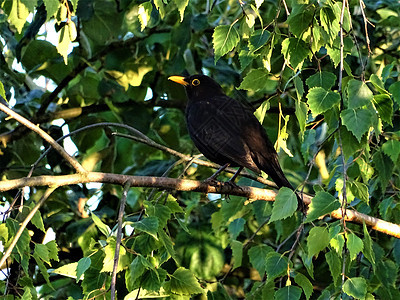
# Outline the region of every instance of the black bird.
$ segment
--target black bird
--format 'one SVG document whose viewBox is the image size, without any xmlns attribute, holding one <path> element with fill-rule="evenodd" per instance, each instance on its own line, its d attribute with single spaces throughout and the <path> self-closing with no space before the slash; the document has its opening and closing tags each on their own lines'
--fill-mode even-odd
<svg viewBox="0 0 400 300">
<path fill-rule="evenodd" d="M 193 75 L 188 77 L 172 76 L 167 78 L 184 86 L 188 99 L 186 110 L 186 121 L 189 134 L 195 145 L 204 156 L 210 160 L 225 167 L 228 165 L 240 167 L 239 172 L 244 166 L 258 174 L 262 171 L 268 174 L 279 187 L 286 187 L 295 190 L 285 176 L 278 161 L 278 156 L 266 132 L 253 113 L 253 109 L 227 96 L 220 85 L 208 76 L 202 75 Z M 303 202 L 297 194 L 299 209 L 303 210 L 304 206 Z"/>
</svg>

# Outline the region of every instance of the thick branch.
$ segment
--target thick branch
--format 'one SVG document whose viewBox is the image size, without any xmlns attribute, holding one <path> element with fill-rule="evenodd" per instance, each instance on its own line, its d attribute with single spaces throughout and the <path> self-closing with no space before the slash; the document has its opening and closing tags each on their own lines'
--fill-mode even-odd
<svg viewBox="0 0 400 300">
<path fill-rule="evenodd" d="M 108 183 L 122 185 L 129 183 L 131 187 L 149 187 L 171 189 L 182 191 L 192 191 L 206 193 L 210 193 L 227 194 L 241 196 L 255 200 L 274 201 L 276 195 L 275 191 L 258 188 L 244 186 L 238 187 L 233 187 L 228 184 L 220 183 L 214 186 L 203 182 L 191 180 L 160 177 L 136 176 L 123 175 L 110 173 L 89 172 L 85 174 L 78 174 L 54 176 L 46 176 L 28 177 L 0 182 L 0 192 L 21 188 L 26 186 L 30 187 L 37 186 L 63 186 L 73 184 L 95 182 Z M 304 200 L 307 204 L 307 199 Z"/>
<path fill-rule="evenodd" d="M 132 187 L 149 187 L 171 189 L 181 191 L 189 191 L 205 193 L 213 193 L 235 195 L 248 198 L 252 201 L 260 200 L 269 201 L 274 201 L 277 193 L 275 191 L 245 186 L 233 187 L 228 184 L 220 183 L 217 185 L 211 185 L 204 182 L 182 179 L 177 179 L 161 177 L 133 176 L 108 173 L 90 172 L 84 174 L 78 174 L 54 176 L 41 176 L 4 181 L 0 181 L 0 192 L 21 188 L 25 186 L 33 187 L 34 186 L 61 186 L 73 184 L 95 182 L 108 183 L 122 185 L 128 184 Z M 356 211 L 347 209 L 346 211 L 345 220 L 361 224 L 365 223 L 370 226 L 375 230 L 400 239 L 400 225 L 395 224 L 388 222 L 360 213 Z M 337 210 L 331 213 L 332 218 L 342 219 L 342 214 L 341 210 Z M 304 201 L 307 205 L 311 203 L 311 197 L 304 194 Z"/>
</svg>

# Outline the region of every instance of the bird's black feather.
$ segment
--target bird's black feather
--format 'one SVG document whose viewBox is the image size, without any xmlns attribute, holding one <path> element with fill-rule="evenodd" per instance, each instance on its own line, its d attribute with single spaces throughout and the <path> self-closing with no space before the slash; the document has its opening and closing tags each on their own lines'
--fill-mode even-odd
<svg viewBox="0 0 400 300">
<path fill-rule="evenodd" d="M 245 167 L 257 173 L 263 171 L 268 174 L 279 187 L 286 187 L 295 190 L 285 176 L 279 164 L 278 157 L 273 145 L 269 139 L 265 130 L 254 115 L 251 108 L 225 95 L 220 85 L 209 77 L 202 75 L 193 75 L 183 79 L 188 99 L 186 111 L 186 119 L 188 131 L 194 143 L 201 153 L 210 160 L 221 165 L 229 164 L 233 166 Z M 296 193 L 300 204 L 300 199 Z"/>
</svg>

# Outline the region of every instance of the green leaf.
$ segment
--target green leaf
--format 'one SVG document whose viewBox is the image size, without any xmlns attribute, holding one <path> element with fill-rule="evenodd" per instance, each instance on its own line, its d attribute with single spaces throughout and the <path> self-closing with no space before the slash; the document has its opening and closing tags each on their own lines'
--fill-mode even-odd
<svg viewBox="0 0 400 300">
<path fill-rule="evenodd" d="M 47 264 L 51 266 L 49 255 L 49 251 L 45 244 L 35 244 L 35 248 L 34 253 L 36 253 L 40 259 L 47 263 Z"/>
<path fill-rule="evenodd" d="M 381 283 L 387 288 L 394 287 L 397 278 L 398 268 L 399 268 L 393 261 L 388 259 L 386 260 L 381 259 L 380 261 L 377 261 L 376 269 L 376 273 L 375 273 Z"/>
<path fill-rule="evenodd" d="M 297 273 L 294 278 L 294 280 L 303 290 L 307 300 L 309 299 L 313 292 L 313 286 L 309 279 L 304 275 L 300 273 Z"/>
<path fill-rule="evenodd" d="M 0 223 L 0 240 L 2 241 L 3 245 L 7 244 L 9 236 L 8 227 L 7 229 L 6 223 L 2 223 L 1 225 Z"/>
<path fill-rule="evenodd" d="M 308 210 L 307 216 L 305 222 L 310 222 L 314 220 L 339 208 L 340 206 L 340 202 L 334 197 L 328 193 L 327 192 L 319 191 L 321 192 L 317 192 L 315 196 L 312 200 Z"/>
<path fill-rule="evenodd" d="M 364 237 L 363 242 L 364 244 L 363 253 L 368 260 L 369 260 L 371 264 L 375 271 L 375 253 L 372 248 L 373 244 L 372 240 L 368 232 L 368 231 L 367 227 L 365 223 L 363 223 L 363 227 Z"/>
<path fill-rule="evenodd" d="M 215 63 L 224 55 L 231 51 L 238 43 L 240 38 L 238 32 L 233 26 L 234 24 L 230 25 L 222 25 L 218 26 L 214 29 L 213 38 L 214 51 L 215 59 Z"/>
<path fill-rule="evenodd" d="M 141 279 L 141 287 L 146 290 L 151 291 L 159 291 L 166 278 L 167 274 L 167 273 L 164 269 L 160 268 L 156 269 L 153 269 L 146 271 L 143 275 Z"/>
<path fill-rule="evenodd" d="M 305 59 L 306 59 L 310 52 L 306 43 L 302 40 L 292 37 L 290 38 L 286 38 L 282 43 L 282 53 L 284 56 L 285 60 L 289 62 L 292 67 L 296 70 L 301 67 Z"/>
<path fill-rule="evenodd" d="M 145 2 L 141 4 L 140 4 L 138 8 L 138 12 L 139 16 L 138 16 L 141 26 L 141 31 L 143 31 L 145 29 L 149 22 L 151 18 L 151 14 L 152 12 L 153 6 L 151 2 Z"/>
<path fill-rule="evenodd" d="M 274 298 L 276 300 L 296 300 L 300 299 L 301 295 L 301 289 L 298 287 L 291 285 L 290 286 L 286 286 L 277 290 L 275 293 Z"/>
<path fill-rule="evenodd" d="M 97 217 L 92 211 L 91 216 L 91 217 L 96 226 L 100 231 L 101 233 L 107 237 L 111 232 L 111 230 L 108 225 L 104 224 L 100 219 L 101 218 Z"/>
<path fill-rule="evenodd" d="M 234 240 L 232 241 L 231 242 L 232 256 L 234 261 L 233 268 L 233 270 L 241 266 L 242 265 L 243 249 L 243 244 L 239 241 Z"/>
<path fill-rule="evenodd" d="M 51 17 L 55 15 L 58 10 L 59 6 L 60 6 L 60 2 L 57 0 L 43 0 L 43 2 L 45 6 L 47 12 L 47 16 L 46 20 L 48 21 L 52 18 Z"/>
<path fill-rule="evenodd" d="M 288 266 L 288 261 L 286 257 L 281 254 L 275 252 L 271 252 L 267 254 L 267 258 L 265 262 L 265 270 L 267 274 L 267 281 L 271 281 L 276 278 L 286 273 Z"/>
<path fill-rule="evenodd" d="M 163 1 L 164 0 L 154 0 L 154 4 L 158 11 L 160 15 L 161 19 L 164 19 L 166 12 L 165 5 Z"/>
<path fill-rule="evenodd" d="M 385 154 L 392 159 L 393 162 L 396 163 L 400 154 L 400 141 L 396 140 L 387 140 L 382 146 L 383 153 Z"/>
<path fill-rule="evenodd" d="M 137 230 L 144 232 L 150 235 L 156 239 L 158 241 L 157 234 L 159 222 L 158 218 L 153 216 L 149 216 L 151 217 L 143 218 L 142 220 L 130 223 L 131 222 L 127 222 Z"/>
<path fill-rule="evenodd" d="M 314 10 L 308 5 L 304 4 L 302 5 L 295 6 L 295 7 L 287 19 L 287 22 L 289 26 L 290 31 L 297 37 L 300 38 L 303 33 L 311 26 L 313 20 L 314 14 Z"/>
<path fill-rule="evenodd" d="M 244 224 L 246 223 L 245 219 L 241 218 L 238 218 L 231 222 L 228 226 L 228 231 L 230 232 L 232 240 L 235 240 L 238 236 L 244 229 Z"/>
<path fill-rule="evenodd" d="M 70 24 L 74 22 L 70 22 L 63 26 L 59 32 L 58 41 L 56 48 L 58 52 L 63 58 L 65 65 L 69 64 L 68 63 L 68 50 L 70 45 L 72 41 L 70 34 L 70 30 L 72 30 L 72 26 L 76 26 Z"/>
<path fill-rule="evenodd" d="M 308 130 L 307 130 L 304 135 L 304 140 L 300 147 L 301 153 L 303 157 L 304 163 L 308 163 L 312 157 L 313 151 L 315 147 L 316 137 L 316 130 L 312 129 Z"/>
<path fill-rule="evenodd" d="M 393 110 L 393 104 L 392 100 L 389 95 L 385 94 L 374 95 L 373 98 L 374 104 L 382 120 L 391 125 L 394 125 L 392 124 Z"/>
<path fill-rule="evenodd" d="M 257 92 L 266 88 L 271 80 L 268 78 L 270 77 L 269 73 L 266 69 L 262 68 L 258 68 L 260 69 L 252 69 L 244 78 L 238 89 L 242 89 L 250 91 Z"/>
<path fill-rule="evenodd" d="M 259 272 L 261 278 L 264 276 L 266 260 L 268 253 L 275 251 L 269 246 L 265 246 L 267 245 L 260 244 L 249 249 L 248 254 L 250 261 L 251 265 Z"/>
<path fill-rule="evenodd" d="M 259 29 L 255 31 L 254 31 L 250 37 L 249 40 L 249 50 L 254 53 L 255 52 L 261 48 L 268 41 L 270 36 L 270 32 L 264 29 Z"/>
<path fill-rule="evenodd" d="M 40 230 L 45 233 L 46 232 L 43 221 L 40 211 L 38 210 L 34 215 L 31 221 L 33 225 Z"/>
<path fill-rule="evenodd" d="M 328 34 L 329 38 L 329 44 L 335 43 L 334 42 L 334 41 L 338 34 L 340 29 L 339 22 L 339 16 L 336 15 L 334 10 L 331 7 L 325 6 L 320 10 L 320 18 L 321 24 L 327 34 Z"/>
<path fill-rule="evenodd" d="M 222 204 L 221 212 L 224 220 L 226 221 L 228 220 L 241 210 L 243 209 L 244 203 L 244 199 L 243 197 L 239 197 L 231 196 L 231 200 L 229 201 L 224 201 Z"/>
<path fill-rule="evenodd" d="M 170 281 L 167 283 L 170 290 L 174 293 L 180 295 L 189 295 L 198 294 L 204 292 L 197 280 L 194 276 L 191 271 L 180 266 L 170 277 Z"/>
<path fill-rule="evenodd" d="M 32 294 L 30 288 L 31 287 L 25 287 L 24 290 L 24 292 L 21 298 L 19 299 L 24 300 L 31 300 L 33 299 Z"/>
<path fill-rule="evenodd" d="M 64 276 L 76 279 L 77 278 L 76 273 L 78 262 L 73 262 L 75 263 L 70 263 L 62 266 L 52 271 L 52 273 L 58 274 Z"/>
<path fill-rule="evenodd" d="M 295 76 L 293 80 L 294 82 L 295 90 L 296 88 L 297 99 L 300 100 L 302 99 L 304 92 L 304 85 L 302 79 L 301 80 L 300 76 Z"/>
<path fill-rule="evenodd" d="M 363 246 L 363 241 L 357 236 L 353 233 L 346 233 L 347 245 L 347 247 L 350 253 L 350 259 L 353 260 L 357 257 L 357 255 L 363 250 L 364 244 Z"/>
<path fill-rule="evenodd" d="M 12 3 L 12 7 L 8 17 L 9 22 L 14 25 L 20 35 L 25 24 L 30 12 L 28 6 L 29 2 L 25 4 L 25 1 L 19 0 L 13 0 Z"/>
<path fill-rule="evenodd" d="M 254 114 L 261 124 L 263 123 L 266 113 L 266 112 L 270 107 L 270 102 L 268 101 L 264 101 L 257 109 L 254 113 Z"/>
<path fill-rule="evenodd" d="M 379 93 L 384 94 L 388 94 L 384 86 L 384 84 L 380 78 L 375 74 L 371 74 L 370 78 L 370 82 L 372 83 Z"/>
<path fill-rule="evenodd" d="M 83 257 L 78 261 L 76 269 L 76 282 L 77 282 L 81 279 L 83 279 L 83 275 L 85 271 L 89 268 L 91 264 L 91 260 L 90 257 Z"/>
<path fill-rule="evenodd" d="M 3 83 L 0 81 L 0 96 L 4 98 L 5 101 L 7 101 L 4 87 Z"/>
<path fill-rule="evenodd" d="M 308 256 L 311 257 L 317 255 L 321 251 L 325 249 L 329 244 L 329 235 L 327 230 L 326 227 L 313 227 L 310 231 L 307 240 Z"/>
<path fill-rule="evenodd" d="M 369 194 L 368 187 L 366 184 L 359 182 L 354 181 L 352 182 L 348 182 L 348 183 L 350 186 L 350 190 L 354 196 L 368 204 L 369 204 Z"/>
<path fill-rule="evenodd" d="M 141 280 L 140 279 L 146 269 L 143 263 L 144 258 L 143 260 L 140 254 L 133 259 L 129 266 L 129 272 L 127 271 L 125 275 L 125 280 L 128 290 L 133 290 L 140 287 Z"/>
<path fill-rule="evenodd" d="M 336 92 L 328 91 L 321 87 L 315 87 L 310 89 L 307 95 L 308 102 L 307 102 L 312 112 L 314 117 L 330 109 L 336 105 L 340 104 L 340 95 Z"/>
<path fill-rule="evenodd" d="M 331 275 L 335 286 L 338 286 L 340 280 L 342 267 L 342 263 L 337 253 L 333 251 L 330 251 L 325 254 L 326 261 L 328 264 Z"/>
<path fill-rule="evenodd" d="M 174 1 L 178 8 L 180 15 L 181 19 L 181 23 L 183 21 L 184 15 L 185 10 L 189 2 L 189 0 L 174 0 Z"/>
<path fill-rule="evenodd" d="M 339 256 L 342 256 L 342 250 L 344 246 L 344 238 L 342 234 L 338 234 L 333 237 L 331 237 L 330 244 L 331 246 L 336 252 Z"/>
<path fill-rule="evenodd" d="M 163 229 L 159 229 L 158 231 L 158 235 L 160 240 L 170 256 L 171 256 L 176 262 L 177 260 L 175 252 L 171 238 L 167 235 Z"/>
<path fill-rule="evenodd" d="M 40 258 L 37 252 L 34 252 L 33 257 L 34 258 L 38 268 L 39 268 L 40 272 L 46 281 L 49 286 L 52 287 L 52 285 L 49 279 L 50 277 L 48 270 L 44 264 L 43 261 L 44 260 Z"/>
<path fill-rule="evenodd" d="M 274 204 L 273 203 L 273 208 L 271 217 L 268 223 L 269 224 L 274 221 L 284 219 L 293 215 L 297 208 L 298 202 L 297 203 L 297 198 L 295 192 L 288 188 L 284 187 L 282 187 L 276 196 Z"/>
<path fill-rule="evenodd" d="M 394 166 L 392 160 L 381 151 L 377 151 L 373 156 L 372 158 L 375 168 L 381 187 L 382 191 L 385 191 L 390 179 L 392 175 L 392 171 Z"/>
<path fill-rule="evenodd" d="M 348 295 L 357 299 L 364 299 L 367 292 L 367 283 L 365 279 L 361 277 L 351 277 L 353 278 L 348 278 L 345 282 L 343 286 L 343 291 Z"/>
<path fill-rule="evenodd" d="M 300 134 L 303 138 L 304 135 L 306 124 L 307 119 L 308 115 L 308 105 L 304 102 L 297 100 L 296 99 L 296 103 L 295 114 L 297 118 L 299 124 L 300 130 Z"/>
<path fill-rule="evenodd" d="M 358 108 L 360 109 L 346 109 L 341 112 L 340 116 L 342 119 L 343 123 L 347 128 L 357 139 L 360 143 L 362 137 L 369 129 L 373 123 L 373 112 L 368 109 L 364 109 Z"/>
<path fill-rule="evenodd" d="M 110 237 L 107 241 L 108 242 L 107 246 L 106 246 L 102 249 L 105 254 L 105 255 L 102 268 L 99 272 L 111 272 L 113 271 L 114 259 L 116 247 L 116 242 L 114 237 Z M 120 247 L 118 264 L 117 268 L 117 272 L 119 272 L 123 270 L 128 264 L 128 257 L 126 254 L 126 250 L 124 247 Z"/>
<path fill-rule="evenodd" d="M 310 89 L 314 87 L 322 87 L 323 89 L 328 90 L 332 88 L 335 84 L 336 80 L 336 75 L 331 72 L 323 71 L 322 72 L 318 72 L 308 78 L 307 77 L 306 83 L 307 85 Z"/>
<path fill-rule="evenodd" d="M 27 229 L 25 228 L 23 232 L 19 238 L 15 247 L 16 247 L 17 252 L 21 257 L 25 257 L 26 253 L 26 252 L 30 252 L 29 247 L 29 243 L 30 245 L 31 238 Z M 16 232 L 20 229 L 20 225 L 16 220 L 9 218 L 6 221 L 8 231 L 8 235 L 11 237 L 15 236 Z"/>
<path fill-rule="evenodd" d="M 361 107 L 370 104 L 373 99 L 373 93 L 365 83 L 361 81 L 353 79 L 351 79 L 348 83 L 347 89 L 348 103 L 348 108 L 352 109 Z"/>
<path fill-rule="evenodd" d="M 389 90 L 390 94 L 391 93 L 394 100 L 395 101 L 400 105 L 400 81 L 399 81 L 390 85 Z"/>
</svg>

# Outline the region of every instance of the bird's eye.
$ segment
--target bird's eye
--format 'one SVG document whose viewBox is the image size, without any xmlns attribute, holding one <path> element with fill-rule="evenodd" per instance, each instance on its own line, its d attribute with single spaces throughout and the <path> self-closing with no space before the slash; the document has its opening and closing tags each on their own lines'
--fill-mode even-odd
<svg viewBox="0 0 400 300">
<path fill-rule="evenodd" d="M 200 80 L 198 79 L 193 79 L 192 82 L 193 87 L 194 86 L 198 86 L 200 84 Z"/>
</svg>

